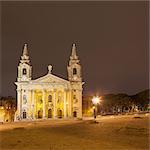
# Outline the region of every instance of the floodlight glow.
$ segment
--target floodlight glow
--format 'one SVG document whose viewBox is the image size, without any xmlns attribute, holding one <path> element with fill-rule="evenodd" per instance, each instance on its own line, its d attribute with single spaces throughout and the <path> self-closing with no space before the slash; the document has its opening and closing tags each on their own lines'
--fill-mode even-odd
<svg viewBox="0 0 150 150">
<path fill-rule="evenodd" d="M 92 102 L 94 103 L 92 104 L 96 104 L 95 105 L 99 103 L 100 101 L 99 97 L 97 96 L 98 97 L 93 97 Z"/>
</svg>

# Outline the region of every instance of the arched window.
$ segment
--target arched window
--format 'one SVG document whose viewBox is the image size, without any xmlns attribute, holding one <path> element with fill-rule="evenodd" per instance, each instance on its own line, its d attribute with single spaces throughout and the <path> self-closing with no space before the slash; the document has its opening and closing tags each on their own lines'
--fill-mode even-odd
<svg viewBox="0 0 150 150">
<path fill-rule="evenodd" d="M 73 75 L 76 75 L 77 73 L 77 69 L 75 68 L 73 68 Z"/>
<path fill-rule="evenodd" d="M 48 102 L 52 102 L 52 95 L 49 95 L 48 98 Z"/>
<path fill-rule="evenodd" d="M 23 75 L 26 75 L 27 73 L 27 72 L 26 68 L 23 68 Z"/>
</svg>

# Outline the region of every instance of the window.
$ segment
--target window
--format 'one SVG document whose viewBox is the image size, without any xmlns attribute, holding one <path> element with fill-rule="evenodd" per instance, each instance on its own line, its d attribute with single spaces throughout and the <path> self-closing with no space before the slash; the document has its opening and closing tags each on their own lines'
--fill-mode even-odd
<svg viewBox="0 0 150 150">
<path fill-rule="evenodd" d="M 77 69 L 75 68 L 73 68 L 73 75 L 76 75 L 77 73 Z"/>
<path fill-rule="evenodd" d="M 26 68 L 23 68 L 23 75 L 26 75 L 27 71 L 26 72 Z"/>
<path fill-rule="evenodd" d="M 49 95 L 48 98 L 48 102 L 52 102 L 52 95 Z"/>
<path fill-rule="evenodd" d="M 26 104 L 27 102 L 27 100 L 26 95 L 23 95 L 23 104 Z"/>
</svg>

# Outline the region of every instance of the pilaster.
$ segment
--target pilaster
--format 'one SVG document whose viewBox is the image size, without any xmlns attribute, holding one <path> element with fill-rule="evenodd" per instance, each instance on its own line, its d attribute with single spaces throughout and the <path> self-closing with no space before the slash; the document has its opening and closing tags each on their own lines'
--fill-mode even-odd
<svg viewBox="0 0 150 150">
<path fill-rule="evenodd" d="M 36 107 L 35 100 L 35 91 L 33 90 L 31 91 L 32 95 L 32 116 L 31 114 L 32 119 L 35 119 L 36 108 L 35 105 Z"/>
<path fill-rule="evenodd" d="M 46 89 L 42 90 L 42 94 L 43 106 L 43 119 L 46 119 L 46 90 L 44 90 Z"/>
<path fill-rule="evenodd" d="M 54 118 L 58 117 L 57 116 L 56 103 L 56 94 L 57 90 L 55 88 L 53 91 L 53 98 L 54 110 Z"/>
<path fill-rule="evenodd" d="M 17 115 L 17 120 L 20 120 L 21 118 L 21 112 L 22 98 L 22 90 L 21 89 L 17 89 L 17 107 L 18 115 L 17 113 L 18 117 Z"/>
<path fill-rule="evenodd" d="M 79 97 L 78 104 L 78 116 L 76 117 L 81 118 L 82 118 L 82 90 L 78 90 L 78 99 Z"/>
<path fill-rule="evenodd" d="M 69 110 L 68 111 L 69 117 L 72 117 L 72 94 L 70 90 L 68 94 L 69 94 L 69 101 L 68 99 L 69 103 L 68 106 L 69 104 Z"/>
<path fill-rule="evenodd" d="M 66 112 L 67 108 L 66 110 L 66 102 L 67 94 L 66 96 L 67 92 L 65 88 L 64 90 L 64 117 L 65 119 L 67 114 Z"/>
</svg>

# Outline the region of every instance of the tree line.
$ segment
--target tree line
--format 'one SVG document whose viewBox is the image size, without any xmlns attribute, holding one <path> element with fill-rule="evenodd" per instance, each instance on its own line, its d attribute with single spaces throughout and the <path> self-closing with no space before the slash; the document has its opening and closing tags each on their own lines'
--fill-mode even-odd
<svg viewBox="0 0 150 150">
<path fill-rule="evenodd" d="M 1 112 L 0 120 L 3 120 L 3 122 L 9 122 L 14 121 L 14 117 L 16 109 L 16 102 L 15 98 L 14 98 L 10 96 L 6 97 L 1 97 L 0 100 L 0 114 Z"/>
<path fill-rule="evenodd" d="M 150 108 L 150 100 L 149 96 L 150 90 L 145 90 L 143 91 L 138 93 L 134 95 L 128 95 L 124 93 L 114 94 L 107 94 L 100 97 L 100 102 L 101 103 L 97 104 L 97 113 L 100 114 L 114 114 L 130 112 L 148 111 Z M 88 96 L 83 98 L 83 113 L 88 114 L 88 113 L 92 113 L 92 107 L 93 105 L 91 99 L 93 98 L 90 96 Z"/>
</svg>

